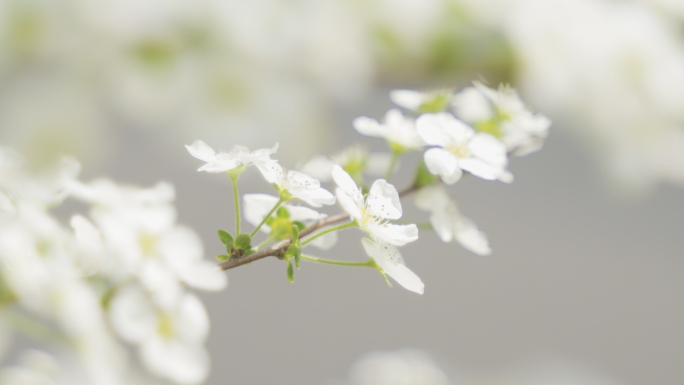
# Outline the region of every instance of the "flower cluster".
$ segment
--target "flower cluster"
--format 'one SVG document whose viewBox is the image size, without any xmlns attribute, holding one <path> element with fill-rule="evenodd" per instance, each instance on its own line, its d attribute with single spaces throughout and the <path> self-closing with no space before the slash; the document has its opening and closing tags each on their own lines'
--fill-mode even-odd
<svg viewBox="0 0 684 385">
<path fill-rule="evenodd" d="M 77 375 L 89 384 L 149 383 L 129 365 L 124 341 L 137 347 L 144 368 L 151 374 L 181 384 L 199 384 L 207 377 L 210 362 L 204 346 L 209 326 L 207 315 L 199 299 L 187 291 L 187 286 L 202 290 L 222 290 L 227 284 L 226 276 L 212 263 L 204 259 L 202 243 L 194 231 L 176 223 L 173 186 L 163 182 L 150 189 L 121 186 L 105 179 L 84 183 L 77 179 L 80 165 L 67 157 L 53 169 L 35 176 L 27 172 L 20 155 L 4 147 L 0 151 L 0 304 L 4 316 L 0 329 L 15 328 L 36 338 L 69 342 L 84 371 Z M 88 213 L 73 215 L 66 227 L 49 210 L 67 199 L 80 200 L 90 208 Z M 66 370 L 32 371 L 27 376 L 46 376 L 59 383 L 75 383 Z M 55 357 L 55 363 L 73 358 Z M 9 378 L 18 373 L 10 370 Z"/>
<path fill-rule="evenodd" d="M 551 124 L 544 115 L 531 113 L 511 87 L 501 86 L 496 90 L 477 83 L 458 92 L 441 90 L 432 92 L 397 90 L 391 92 L 390 97 L 396 104 L 409 111 L 405 114 L 397 108 L 390 109 L 382 122 L 363 115 L 353 121 L 353 126 L 359 134 L 385 139 L 390 152 L 385 154 L 369 154 L 360 147 L 351 147 L 332 157 L 318 156 L 300 167 L 301 171 L 287 170 L 272 157 L 277 147 L 250 152 L 242 147 L 236 147 L 230 152 L 217 153 L 203 142 L 197 141 L 187 148 L 191 155 L 207 163 L 198 171 L 227 172 L 233 182 L 237 217 L 235 235 L 219 229 L 219 236 L 226 249 L 226 254 L 217 256 L 223 269 L 229 269 L 268 256 L 274 256 L 287 261 L 287 277 L 292 281 L 294 277 L 293 261 L 298 268 L 301 260 L 347 266 L 363 266 L 376 268 L 385 278 L 389 276 L 406 289 L 420 294 L 424 293 L 424 285 L 420 278 L 407 267 L 398 248 L 418 239 L 419 231 L 417 224 L 398 223 L 403 214 L 401 197 L 416 192 L 415 206 L 430 213 L 429 225 L 443 242 L 455 240 L 468 250 L 479 255 L 489 255 L 491 251 L 487 237 L 472 220 L 465 216 L 444 186 L 456 184 L 466 173 L 485 180 L 496 180 L 508 183 L 513 182 L 513 176 L 507 168 L 510 155 L 527 155 L 540 148 Z M 359 228 L 365 235 L 360 242 L 369 258 L 366 262 L 336 261 L 303 254 L 302 248 L 310 243 L 324 250 L 333 247 L 337 240 L 336 231 L 351 227 Z M 243 197 L 245 220 L 255 227 L 251 233 L 240 232 L 240 202 L 237 185 L 239 175 L 252 163 L 275 189 L 278 195 L 248 194 Z M 424 151 L 423 160 L 417 167 L 413 183 L 401 193 L 389 181 L 396 172 L 399 159 L 405 152 Z M 332 216 L 289 202 L 301 202 L 317 209 L 338 202 L 345 213 Z M 379 174 L 377 165 L 383 165 L 385 178 L 365 184 L 365 176 Z M 335 196 L 321 186 L 321 182 L 335 181 Z M 260 230 L 268 237 L 255 247 L 252 240 Z"/>
</svg>

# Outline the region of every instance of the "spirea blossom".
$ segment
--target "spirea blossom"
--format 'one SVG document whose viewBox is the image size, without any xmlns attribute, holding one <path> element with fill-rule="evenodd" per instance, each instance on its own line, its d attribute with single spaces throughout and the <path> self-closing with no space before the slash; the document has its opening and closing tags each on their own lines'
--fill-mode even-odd
<svg viewBox="0 0 684 385">
<path fill-rule="evenodd" d="M 474 87 L 467 87 L 454 96 L 452 103 L 454 107 L 456 116 L 474 127 L 478 131 L 490 133 L 504 142 L 508 152 L 518 156 L 527 155 L 540 149 L 551 125 L 551 121 L 542 114 L 534 114 L 527 109 L 517 92 L 509 86 L 501 85 L 496 90 L 488 87 L 479 82 L 474 82 Z"/>
<path fill-rule="evenodd" d="M 472 220 L 461 213 L 456 204 L 449 196 L 444 187 L 440 185 L 435 185 L 421 189 L 416 195 L 415 202 L 417 207 L 423 210 L 430 212 L 430 222 L 436 234 L 443 242 L 448 243 L 455 239 L 461 246 L 474 253 L 480 255 L 487 255 L 491 254 L 491 250 L 487 237 L 476 225 Z"/>
<path fill-rule="evenodd" d="M 271 149 L 265 148 L 251 152 L 246 147 L 240 146 L 234 146 L 229 152 L 221 151 L 217 152 L 211 147 L 201 140 L 197 140 L 185 148 L 194 157 L 207 163 L 197 170 L 213 173 L 229 171 L 239 166 L 245 166 L 254 164 L 261 169 L 271 162 L 270 155 L 274 154 L 278 148 L 278 142 Z"/>
<path fill-rule="evenodd" d="M 337 186 L 336 195 L 341 206 L 354 219 L 358 222 L 359 226 L 375 240 L 384 242 L 392 245 L 401 246 L 418 239 L 418 230 L 416 224 L 404 225 L 396 225 L 387 222 L 398 219 L 402 216 L 402 208 L 396 188 L 383 179 L 376 180 L 371 187 L 368 195 L 364 197 L 359 188 L 350 176 L 340 167 L 336 165 L 333 169 L 332 174 Z"/>
<path fill-rule="evenodd" d="M 418 132 L 422 139 L 429 145 L 434 146 L 426 151 L 424 155 L 425 164 L 432 174 L 440 176 L 445 183 L 450 184 L 457 182 L 465 171 L 487 180 L 499 180 L 507 182 L 512 181 L 512 176 L 506 169 L 508 161 L 506 147 L 503 143 L 491 134 L 477 132 L 471 127 L 448 113 L 427 113 L 420 116 L 416 122 Z"/>
<path fill-rule="evenodd" d="M 403 258 L 397 249 L 391 245 L 380 241 L 375 242 L 367 238 L 362 238 L 362 244 L 367 254 L 374 260 L 377 265 L 383 272 L 391 277 L 407 290 L 420 294 L 424 294 L 424 285 L 418 276 L 406 267 Z"/>
<path fill-rule="evenodd" d="M 268 182 L 276 185 L 279 190 L 290 194 L 294 197 L 303 201 L 314 207 L 320 207 L 323 205 L 330 205 L 335 203 L 335 197 L 328 191 L 320 187 L 320 181 L 305 174 L 294 170 L 286 170 L 275 161 L 271 161 L 264 167 L 258 167 L 264 177 Z"/>
<path fill-rule="evenodd" d="M 363 116 L 357 118 L 353 121 L 353 125 L 357 132 L 363 135 L 382 138 L 388 141 L 391 145 L 404 150 L 411 150 L 420 148 L 425 144 L 416 131 L 416 127 L 413 118 L 406 117 L 397 109 L 392 109 L 387 112 L 383 124 L 372 118 Z"/>
</svg>

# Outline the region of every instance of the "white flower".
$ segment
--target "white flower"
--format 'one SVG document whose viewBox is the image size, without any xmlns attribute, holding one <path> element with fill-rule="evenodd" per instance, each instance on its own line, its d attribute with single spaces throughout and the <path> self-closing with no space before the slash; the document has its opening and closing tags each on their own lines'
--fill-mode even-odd
<svg viewBox="0 0 684 385">
<path fill-rule="evenodd" d="M 363 135 L 382 138 L 386 139 L 391 145 L 398 146 L 402 149 L 410 150 L 419 148 L 425 145 L 417 133 L 414 119 L 405 117 L 398 109 L 391 109 L 386 113 L 384 124 L 374 119 L 364 116 L 356 118 L 352 123 L 357 132 Z"/>
<path fill-rule="evenodd" d="M 127 286 L 118 291 L 111 304 L 111 319 L 113 327 L 123 339 L 138 346 L 143 363 L 152 373 L 180 384 L 199 384 L 208 376 L 209 366 L 209 357 L 202 345 L 207 337 L 209 329 L 209 320 L 202 303 L 195 296 L 185 293 L 171 309 L 156 308 L 139 288 L 132 286 Z"/>
<path fill-rule="evenodd" d="M 340 204 L 359 224 L 359 226 L 375 240 L 398 246 L 417 240 L 418 236 L 418 230 L 416 224 L 404 225 L 395 225 L 387 222 L 401 217 L 402 211 L 399 195 L 395 187 L 382 179 L 376 180 L 373 184 L 367 197 L 363 196 L 359 188 L 350 176 L 341 167 L 334 165 L 332 174 L 337 185 L 336 194 Z"/>
<path fill-rule="evenodd" d="M 406 109 L 418 112 L 439 112 L 443 111 L 448 107 L 452 97 L 452 92 L 447 90 L 437 90 L 430 92 L 424 92 L 412 90 L 392 90 L 389 95 L 390 99 L 396 104 Z"/>
<path fill-rule="evenodd" d="M 362 238 L 362 244 L 366 252 L 376 263 L 383 272 L 391 277 L 407 290 L 420 294 L 424 294 L 424 285 L 418 276 L 406 267 L 404 263 L 403 258 L 397 249 L 391 245 L 383 242 L 374 242 L 367 238 Z"/>
<path fill-rule="evenodd" d="M 402 349 L 393 351 L 375 351 L 364 355 L 355 362 L 350 371 L 351 384 L 358 385 L 449 385 L 453 384 L 447 375 L 431 357 L 425 351 L 414 349 Z"/>
<path fill-rule="evenodd" d="M 294 197 L 304 201 L 314 207 L 320 207 L 324 204 L 329 205 L 335 203 L 335 197 L 328 191 L 320 187 L 320 181 L 305 174 L 297 171 L 291 170 L 287 171 L 275 161 L 271 161 L 264 167 L 258 167 L 267 182 L 277 185 L 279 191 L 286 191 Z"/>
<path fill-rule="evenodd" d="M 474 129 L 457 119 L 449 113 L 427 113 L 420 116 L 416 122 L 418 132 L 426 143 L 437 147 L 428 149 L 424 155 L 426 166 L 431 173 L 440 176 L 445 183 L 452 184 L 458 181 L 462 175 L 462 171 L 467 171 L 474 175 L 487 180 L 501 180 L 508 183 L 512 180 L 512 176 L 506 169 L 508 159 L 505 145 L 493 136 L 486 133 L 476 133 Z"/>
<path fill-rule="evenodd" d="M 270 159 L 270 155 L 274 154 L 278 148 L 278 142 L 271 149 L 265 148 L 251 152 L 246 147 L 238 146 L 234 146 L 230 152 L 221 151 L 217 153 L 214 149 L 201 140 L 197 140 L 191 145 L 186 147 L 189 153 L 194 157 L 207 163 L 198 169 L 198 171 L 204 171 L 212 173 L 216 173 L 228 171 L 242 165 L 246 166 L 250 164 L 254 164 L 261 169 L 261 168 L 274 161 Z"/>
<path fill-rule="evenodd" d="M 277 203 L 279 199 L 277 197 L 265 194 L 246 194 L 243 196 L 244 206 L 244 217 L 246 221 L 256 227 Z M 286 204 L 280 207 L 285 208 L 289 214 L 289 222 L 299 221 L 302 222 L 310 222 L 319 220 L 328 216 L 307 207 Z M 336 232 L 331 232 L 313 240 L 311 244 L 322 249 L 329 249 L 337 242 L 338 236 Z M 271 232 L 271 228 L 268 224 L 264 224 L 260 230 L 267 234 Z"/>
<path fill-rule="evenodd" d="M 478 255 L 487 255 L 491 254 L 491 250 L 487 237 L 476 225 L 472 220 L 462 215 L 456 204 L 449 196 L 443 186 L 438 185 L 434 185 L 421 189 L 416 195 L 415 203 L 417 207 L 430 212 L 430 222 L 436 234 L 443 242 L 448 243 L 455 239 L 466 249 Z"/>
<path fill-rule="evenodd" d="M 370 153 L 364 148 L 360 146 L 349 146 L 339 153 L 330 157 L 321 155 L 316 156 L 305 163 L 299 169 L 301 171 L 318 179 L 322 182 L 328 182 L 332 181 L 332 168 L 336 163 L 355 177 L 360 178 L 364 172 L 372 176 L 384 176 L 392 161 L 392 157 L 390 153 Z"/>
<path fill-rule="evenodd" d="M 526 107 L 516 91 L 512 87 L 500 85 L 497 91 L 478 82 L 474 82 L 474 87 L 468 87 L 454 96 L 452 103 L 456 114 L 459 118 L 472 125 L 479 131 L 491 133 L 502 140 L 506 144 L 507 150 L 514 155 L 521 156 L 534 152 L 540 149 L 551 125 L 551 121 L 542 114 L 533 114 Z"/>
</svg>

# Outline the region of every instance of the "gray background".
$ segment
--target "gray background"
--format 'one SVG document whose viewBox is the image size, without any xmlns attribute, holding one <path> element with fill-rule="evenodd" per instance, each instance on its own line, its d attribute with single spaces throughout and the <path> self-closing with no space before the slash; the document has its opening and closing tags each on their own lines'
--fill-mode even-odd
<svg viewBox="0 0 684 385">
<path fill-rule="evenodd" d="M 402 249 L 407 265 L 426 282 L 425 296 L 418 296 L 397 286 L 389 289 L 377 273 L 369 269 L 354 269 L 304 263 L 291 285 L 286 279 L 284 263 L 275 259 L 263 260 L 228 272 L 230 283 L 226 292 L 202 295 L 211 317 L 212 330 L 208 344 L 214 365 L 208 384 L 322 384 L 331 378 L 346 378 L 348 369 L 357 357 L 370 350 L 412 347 L 426 349 L 451 373 L 493 373 L 540 360 L 556 359 L 582 366 L 624 385 L 680 385 L 684 378 L 684 262 L 682 233 L 684 206 L 681 189 L 665 185 L 650 196 L 630 200 L 608 188 L 589 153 L 557 120 L 542 152 L 510 162 L 517 181 L 510 185 L 467 178 L 450 189 L 468 215 L 489 235 L 495 253 L 488 257 L 478 257 L 453 244 L 444 245 L 431 233 L 423 232 L 419 241 Z M 188 155 L 182 146 L 197 138 L 174 138 L 158 141 L 159 133 L 128 129 L 117 132 L 120 150 L 106 169 L 86 170 L 85 179 L 104 174 L 118 181 L 149 186 L 161 180 L 175 183 L 180 222 L 193 227 L 203 237 L 208 257 L 222 252 L 215 231 L 219 228 L 234 229 L 230 184 L 225 176 L 194 172 L 200 163 Z M 323 129 L 321 149 L 281 148 L 277 157 L 290 169 L 302 154 L 334 152 L 355 141 L 363 140 L 382 150 L 382 141 L 358 136 L 349 122 L 361 114 L 379 118 L 390 105 L 384 88 L 335 112 L 335 124 Z M 365 260 L 358 230 L 346 230 L 336 250 L 311 254 L 340 259 Z M 241 192 L 272 191 L 253 169 L 242 179 Z M 266 147 L 289 136 L 287 132 L 277 132 L 275 137 L 254 132 L 254 147 Z M 408 199 L 404 201 L 405 218 L 424 222 L 426 218 Z M 412 161 L 405 160 L 395 183 L 404 186 L 410 178 Z M 229 148 L 236 143 L 227 129 L 223 143 L 209 143 L 218 148 Z"/>
</svg>

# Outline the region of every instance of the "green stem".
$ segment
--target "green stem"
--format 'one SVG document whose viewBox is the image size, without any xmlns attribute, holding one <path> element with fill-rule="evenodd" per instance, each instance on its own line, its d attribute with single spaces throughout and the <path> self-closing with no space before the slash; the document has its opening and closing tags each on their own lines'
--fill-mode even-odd
<svg viewBox="0 0 684 385">
<path fill-rule="evenodd" d="M 233 185 L 233 190 L 235 206 L 236 218 L 236 236 L 240 234 L 240 227 L 241 223 L 240 208 L 238 188 L 238 181 L 239 173 L 235 177 L 233 174 L 229 174 Z"/>
<path fill-rule="evenodd" d="M 358 227 L 357 223 L 354 219 L 353 221 L 337 226 L 327 229 L 316 234 L 305 240 L 298 245 L 303 246 L 317 238 L 328 233 L 350 227 Z"/>
<path fill-rule="evenodd" d="M 267 244 L 273 240 L 273 238 L 272 237 L 268 237 L 267 239 L 262 242 L 258 245 L 257 244 L 256 250 L 258 250 L 260 249 Z"/>
<path fill-rule="evenodd" d="M 333 265 L 353 267 L 371 267 L 375 268 L 377 266 L 372 258 L 364 262 L 352 262 L 332 260 L 324 259 L 316 257 L 311 256 L 301 255 L 302 259 L 314 262 Z"/>
<path fill-rule="evenodd" d="M 255 235 L 259 230 L 280 206 L 282 204 L 286 201 L 286 199 L 280 198 L 278 202 L 276 204 L 253 231 L 249 236 L 254 237 Z"/>
<path fill-rule="evenodd" d="M 393 148 L 391 157 L 391 161 L 385 176 L 386 181 L 389 181 L 393 175 L 398 161 L 402 153 L 402 151 L 394 149 Z"/>
</svg>

